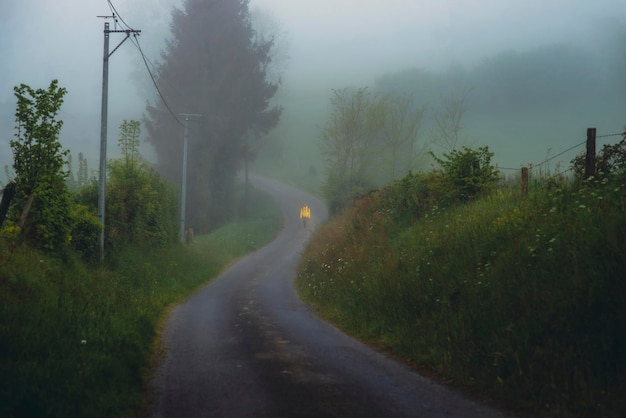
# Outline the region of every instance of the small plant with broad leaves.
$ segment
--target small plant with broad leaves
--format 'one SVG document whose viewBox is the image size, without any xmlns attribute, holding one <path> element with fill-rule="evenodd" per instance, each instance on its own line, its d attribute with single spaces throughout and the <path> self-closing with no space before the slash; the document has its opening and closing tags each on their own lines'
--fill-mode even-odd
<svg viewBox="0 0 626 418">
<path fill-rule="evenodd" d="M 489 151 L 488 147 L 484 146 L 475 150 L 467 147 L 457 150 L 455 149 L 448 153 L 444 153 L 442 157 L 438 157 L 433 153 L 430 154 L 440 166 L 442 170 L 442 183 L 443 190 L 446 200 L 451 201 L 458 201 L 465 202 L 475 198 L 480 194 L 494 188 L 498 179 L 497 171 L 491 163 L 493 153 Z"/>
</svg>

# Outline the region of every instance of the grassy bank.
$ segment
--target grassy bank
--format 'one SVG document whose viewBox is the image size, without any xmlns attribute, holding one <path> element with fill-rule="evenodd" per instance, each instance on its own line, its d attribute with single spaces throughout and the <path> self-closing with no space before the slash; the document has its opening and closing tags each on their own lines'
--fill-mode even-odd
<svg viewBox="0 0 626 418">
<path fill-rule="evenodd" d="M 423 370 L 430 370 L 447 382 L 483 393 L 529 416 L 626 416 L 626 330 L 626 282 L 623 275 L 626 258 L 626 179 L 623 174 L 577 184 L 539 180 L 526 199 L 516 189 L 501 188 L 485 197 L 444 209 L 428 201 L 426 185 L 416 176 L 360 199 L 346 214 L 331 221 L 313 238 L 302 259 L 297 284 L 301 296 L 316 307 L 320 315 L 367 342 L 394 352 Z"/>
<path fill-rule="evenodd" d="M 254 215 L 224 227 L 209 235 L 197 237 L 196 242 L 190 246 L 177 245 L 162 249 L 128 248 L 114 255 L 106 267 L 89 267 L 71 256 L 63 260 L 48 257 L 31 249 L 21 248 L 0 248 L 0 416 L 66 417 L 70 416 L 91 417 L 134 416 L 140 405 L 140 396 L 158 325 L 170 307 L 184 299 L 213 278 L 234 259 L 263 245 L 272 239 L 282 227 L 282 215 L 268 196 L 254 193 Z"/>
</svg>

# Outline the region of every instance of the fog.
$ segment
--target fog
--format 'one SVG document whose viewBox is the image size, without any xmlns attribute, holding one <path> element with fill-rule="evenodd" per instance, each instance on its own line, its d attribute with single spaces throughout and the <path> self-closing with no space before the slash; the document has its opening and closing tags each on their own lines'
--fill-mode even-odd
<svg viewBox="0 0 626 418">
<path fill-rule="evenodd" d="M 285 107 L 282 119 L 272 136 L 296 155 L 302 143 L 307 153 L 313 148 L 328 112 L 328 100 L 333 88 L 370 86 L 373 90 L 383 76 L 411 69 L 422 69 L 435 74 L 445 74 L 453 67 L 467 73 L 498 54 L 508 51 L 523 54 L 543 46 L 568 45 L 582 50 L 590 61 L 583 64 L 597 70 L 588 80 L 605 80 L 626 52 L 626 3 L 622 0 L 599 0 L 592 2 L 580 0 L 447 0 L 320 0 L 313 2 L 286 0 L 251 0 L 251 8 L 258 8 L 278 22 L 279 37 L 288 47 L 281 75 L 282 85 L 276 100 Z M 97 167 L 99 145 L 102 74 L 103 20 L 96 16 L 112 14 L 106 0 L 22 0 L 18 2 L 2 1 L 0 7 L 0 166 L 11 165 L 12 157 L 9 142 L 13 136 L 15 102 L 12 87 L 24 82 L 35 88 L 46 87 L 55 77 L 68 91 L 60 117 L 65 122 L 61 135 L 61 143 L 74 154 L 85 153 L 91 170 Z M 584 140 L 584 128 L 594 126 L 602 133 L 620 132 L 626 122 L 626 102 L 612 96 L 604 102 L 601 92 L 595 91 L 594 102 L 554 109 L 553 123 L 535 119 L 531 109 L 490 118 L 490 110 L 469 99 L 464 132 L 468 144 L 489 145 L 496 153 L 494 160 L 503 166 L 515 166 L 543 159 L 550 148 L 555 152 Z M 137 49 L 126 41 L 110 59 L 108 147 L 110 156 L 115 156 L 118 127 L 124 119 L 141 119 L 147 102 L 158 99 Z M 117 0 L 112 3 L 129 25 L 142 31 L 139 39 L 148 58 L 156 63 L 169 33 L 170 9 L 181 0 Z M 123 34 L 112 34 L 111 50 L 123 39 Z M 475 97 L 480 97 L 481 86 L 469 85 Z M 150 158 L 150 149 L 145 147 L 142 152 Z M 607 95 L 618 87 L 607 86 Z"/>
<path fill-rule="evenodd" d="M 0 163 L 2 167 L 13 162 L 9 142 L 14 136 L 15 99 L 12 88 L 22 82 L 34 88 L 47 88 L 52 79 L 57 79 L 68 91 L 59 117 L 65 122 L 60 137 L 64 148 L 70 149 L 76 162 L 76 155 L 81 151 L 88 159 L 90 169 L 97 169 L 99 154 L 101 101 L 102 97 L 103 38 L 104 20 L 96 16 L 112 14 L 105 0 L 92 1 L 74 0 L 22 0 L 18 2 L 0 2 L 0 124 Z M 117 154 L 118 128 L 125 118 L 141 120 L 147 100 L 155 100 L 155 91 L 137 48 L 127 40 L 111 57 L 109 64 L 109 94 L 108 153 L 114 158 Z M 146 55 L 156 63 L 169 33 L 169 21 L 172 7 L 181 3 L 177 0 L 126 0 L 112 3 L 129 24 L 142 31 L 139 40 Z M 125 34 L 119 33 L 110 36 L 110 51 L 124 39 Z M 110 20 L 111 29 L 116 29 L 115 24 Z M 150 150 L 145 148 L 144 153 L 150 155 Z M 0 180 L 5 178 L 3 170 Z"/>
</svg>

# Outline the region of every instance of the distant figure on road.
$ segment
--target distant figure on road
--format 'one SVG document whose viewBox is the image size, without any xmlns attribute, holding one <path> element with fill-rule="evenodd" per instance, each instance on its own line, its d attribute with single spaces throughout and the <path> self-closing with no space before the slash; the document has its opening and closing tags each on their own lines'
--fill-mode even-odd
<svg viewBox="0 0 626 418">
<path fill-rule="evenodd" d="M 311 216 L 310 212 L 310 208 L 306 204 L 300 208 L 300 217 L 303 221 L 303 226 L 306 227 L 306 221 L 308 218 L 309 220 Z"/>
</svg>

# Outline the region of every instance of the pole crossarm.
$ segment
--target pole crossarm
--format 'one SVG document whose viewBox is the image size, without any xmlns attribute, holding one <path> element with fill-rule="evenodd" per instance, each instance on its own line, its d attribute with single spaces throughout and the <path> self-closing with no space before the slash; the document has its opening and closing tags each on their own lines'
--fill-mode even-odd
<svg viewBox="0 0 626 418">
<path fill-rule="evenodd" d="M 107 55 L 106 59 L 107 59 L 129 38 L 131 34 L 138 34 L 142 32 L 139 30 L 105 30 L 105 32 L 112 33 L 126 33 L 126 37 Z"/>
</svg>

